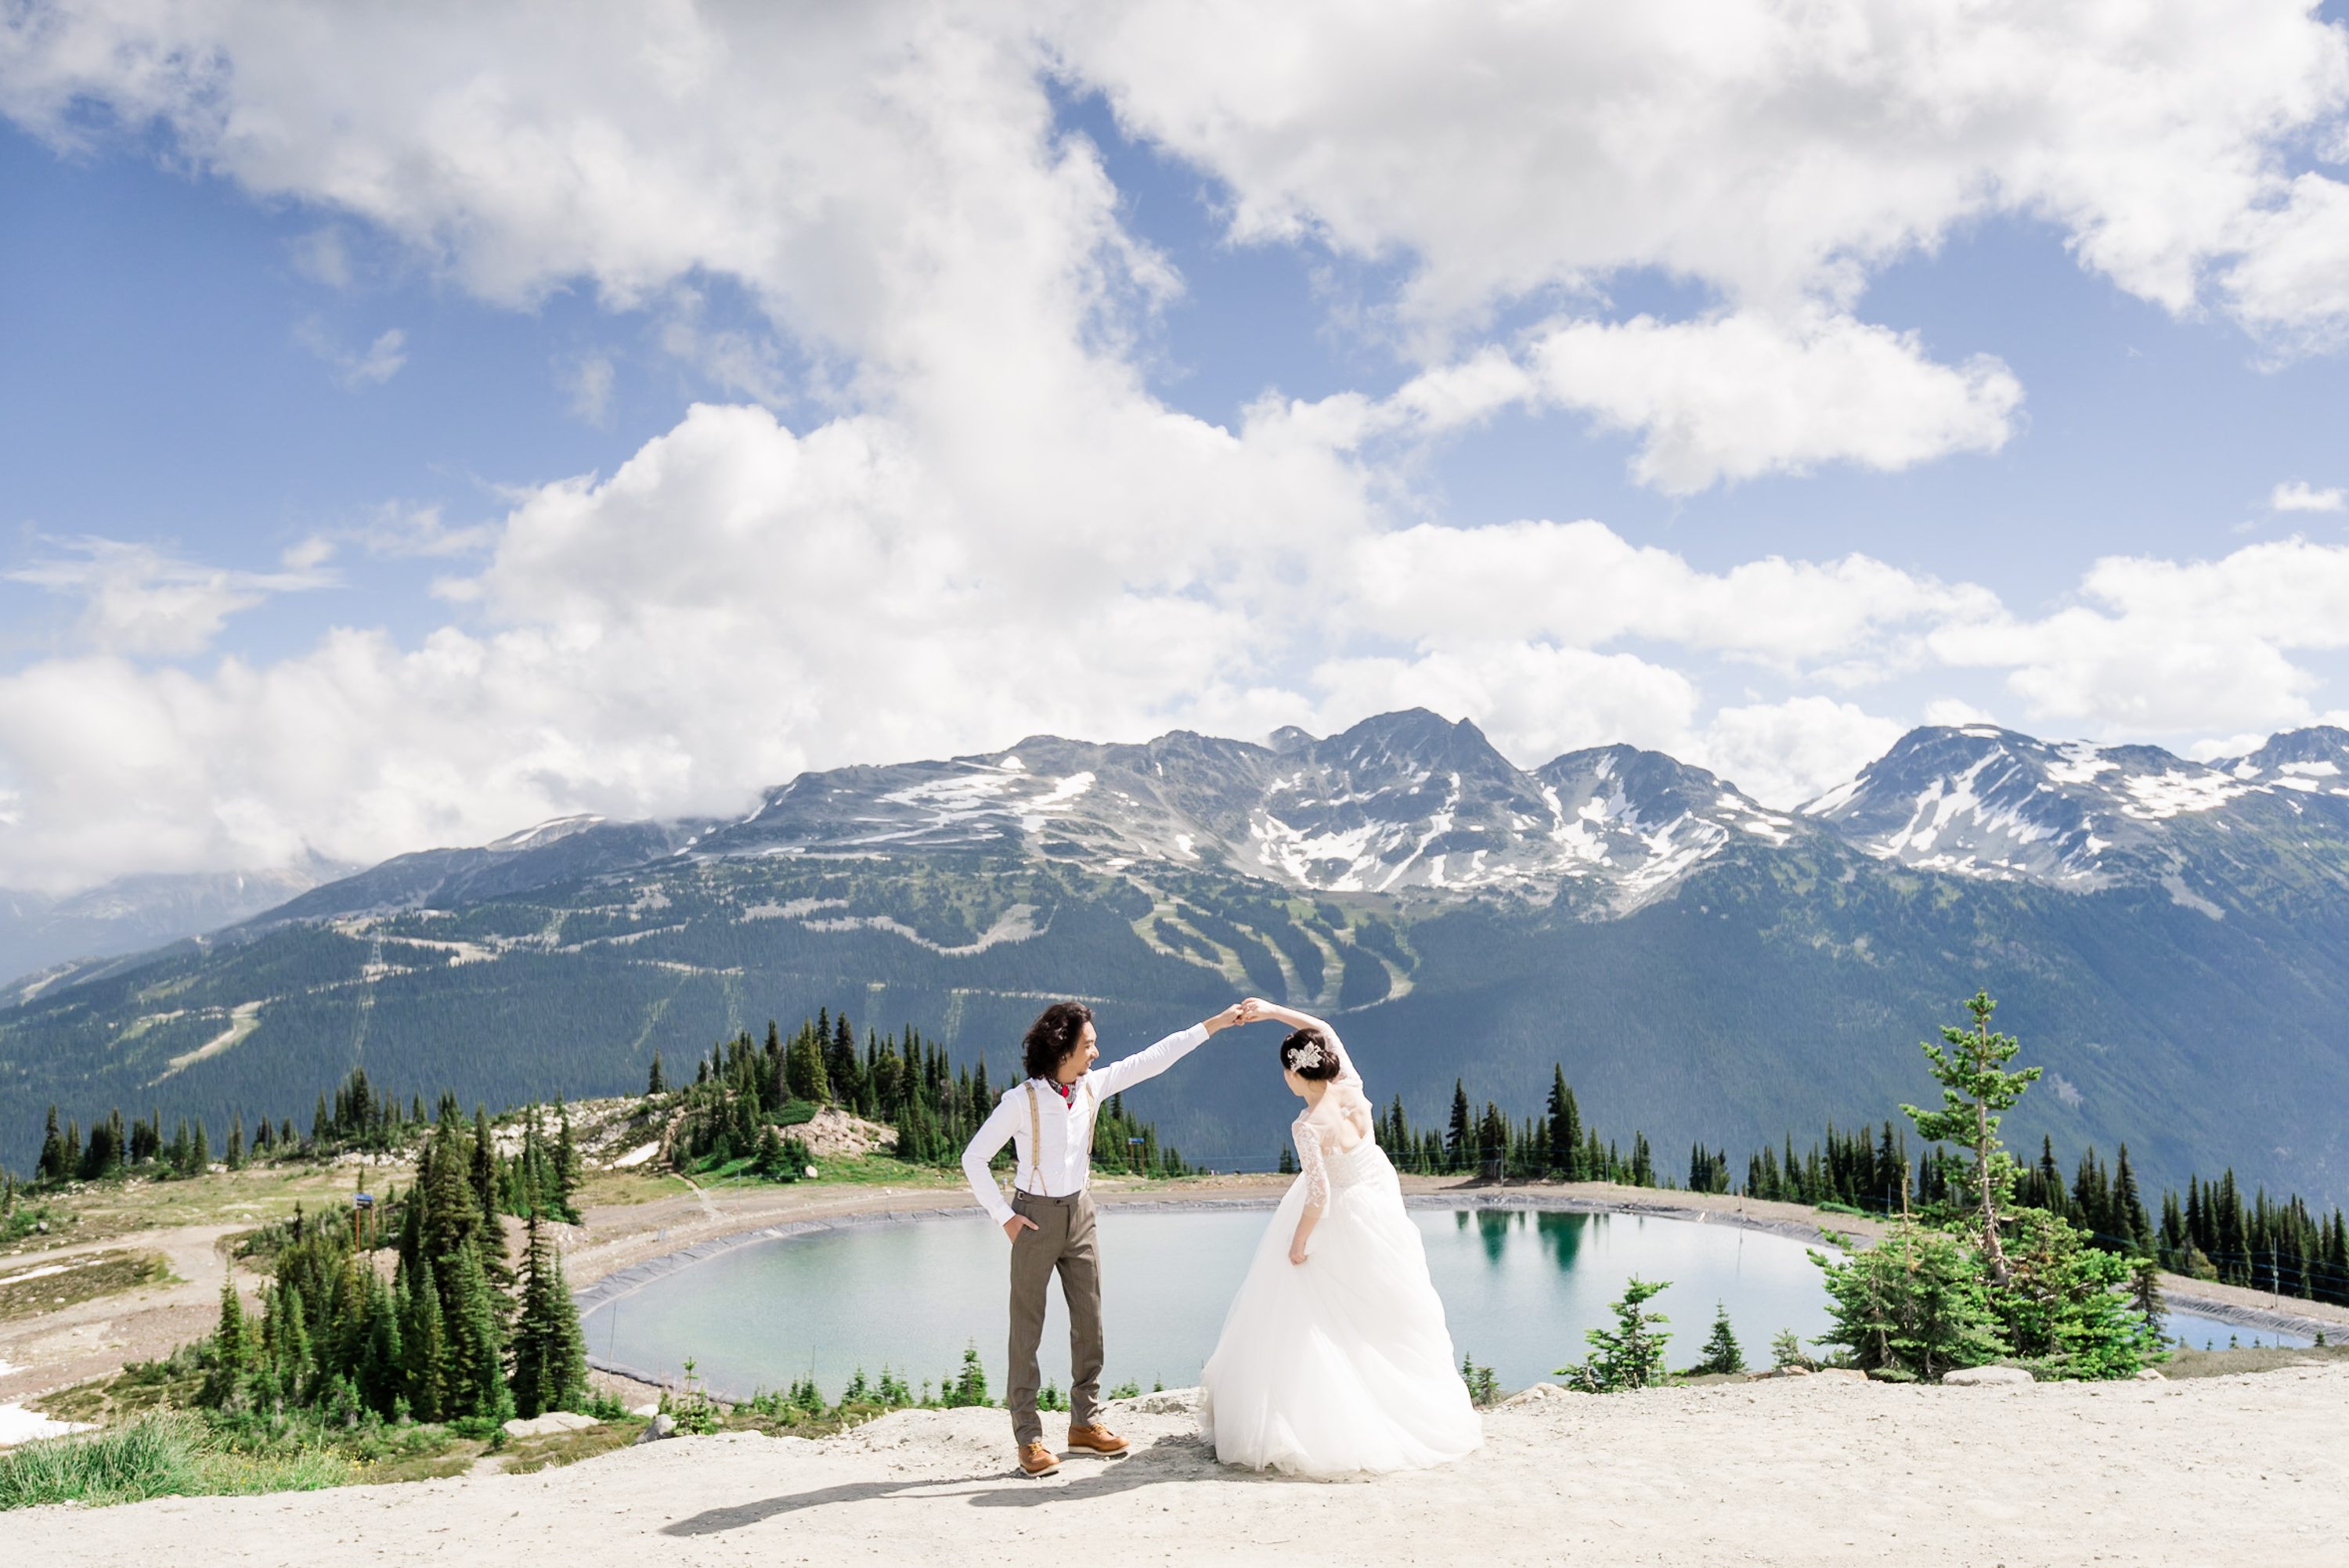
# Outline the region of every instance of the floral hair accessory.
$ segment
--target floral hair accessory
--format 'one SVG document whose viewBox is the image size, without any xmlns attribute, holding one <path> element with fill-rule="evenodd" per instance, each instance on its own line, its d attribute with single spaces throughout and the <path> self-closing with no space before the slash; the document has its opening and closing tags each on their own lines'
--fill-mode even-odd
<svg viewBox="0 0 2349 1568">
<path fill-rule="evenodd" d="M 1290 1058 L 1290 1067 L 1294 1069 L 1318 1068 L 1323 1064 L 1324 1058 L 1322 1047 L 1318 1042 L 1309 1041 L 1296 1049 Z"/>
</svg>

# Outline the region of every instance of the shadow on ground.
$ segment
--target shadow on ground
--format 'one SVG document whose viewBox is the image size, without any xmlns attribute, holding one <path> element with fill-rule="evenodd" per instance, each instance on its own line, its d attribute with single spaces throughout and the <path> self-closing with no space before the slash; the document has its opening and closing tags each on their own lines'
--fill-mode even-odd
<svg viewBox="0 0 2349 1568">
<path fill-rule="evenodd" d="M 1196 1438 L 1163 1438 L 1124 1458 L 1097 1461 L 1099 1466 L 1072 1475 L 1067 1467 L 1060 1475 L 1032 1480 L 1009 1470 L 960 1477 L 849 1483 L 777 1496 L 730 1507 L 713 1509 L 663 1526 L 661 1533 L 675 1537 L 699 1537 L 747 1528 L 777 1517 L 817 1508 L 868 1502 L 903 1495 L 939 1499 L 968 1498 L 974 1508 L 1021 1508 L 1112 1495 L 1155 1484 L 1209 1478 L 1216 1473 Z M 1234 1479 L 1256 1479 L 1233 1471 Z"/>
</svg>

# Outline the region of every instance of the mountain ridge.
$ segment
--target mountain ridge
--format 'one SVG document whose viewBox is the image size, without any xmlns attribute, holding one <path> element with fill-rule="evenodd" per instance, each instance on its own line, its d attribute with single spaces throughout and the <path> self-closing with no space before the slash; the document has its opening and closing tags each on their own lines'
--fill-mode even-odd
<svg viewBox="0 0 2349 1568">
<path fill-rule="evenodd" d="M 1518 769 L 1474 727 L 1417 709 L 1272 746 L 1183 732 L 1115 745 L 1033 735 L 999 752 L 802 773 L 738 818 L 647 823 L 560 818 L 481 846 L 399 856 L 202 938 L 19 984 L 0 1016 L 0 1159 L 14 1161 L 43 1103 L 156 1102 L 212 1115 L 305 1115 L 316 1085 L 363 1061 L 376 1078 L 494 1099 L 627 1090 L 657 1048 L 683 1059 L 726 1034 L 823 1006 L 924 1030 L 1007 1071 L 1010 1044 L 1045 997 L 1093 998 L 1114 1041 L 1176 1026 L 1249 990 L 1337 1016 L 1381 1092 L 1440 1116 L 1456 1077 L 1506 1104 L 1537 1099 L 1557 1060 L 1607 1126 L 1738 1148 L 1832 1116 L 1872 1119 L 1927 1092 L 1909 1048 L 1978 985 L 1991 987 L 2058 1089 L 2019 1112 L 2015 1134 L 2120 1141 L 2155 1175 L 2235 1163 L 2247 1180 L 2349 1192 L 2349 1147 L 2322 1109 L 2349 1100 L 2349 793 L 2341 731 L 2289 731 L 2220 767 L 2148 748 L 2047 742 L 1984 726 L 1915 729 L 1847 785 L 1795 810 L 1771 810 L 1706 770 L 1629 746 L 1584 748 Z M 1274 1147 L 1280 1109 L 1246 1078 L 1199 1074 L 1150 1114 L 1210 1162 Z"/>
</svg>

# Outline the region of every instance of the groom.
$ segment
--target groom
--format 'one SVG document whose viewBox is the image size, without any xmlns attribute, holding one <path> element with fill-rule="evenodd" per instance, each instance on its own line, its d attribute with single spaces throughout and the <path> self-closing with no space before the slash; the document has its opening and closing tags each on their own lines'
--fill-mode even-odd
<svg viewBox="0 0 2349 1568">
<path fill-rule="evenodd" d="M 1038 1350 L 1045 1317 L 1048 1280 L 1057 1269 L 1070 1318 L 1072 1378 L 1068 1446 L 1107 1455 L 1123 1454 L 1130 1444 L 1096 1422 L 1103 1348 L 1093 1209 L 1086 1190 L 1094 1122 L 1102 1101 L 1168 1068 L 1215 1032 L 1240 1021 L 1237 1006 L 1122 1060 L 1089 1071 L 1098 1054 L 1092 1012 L 1082 1003 L 1061 1002 L 1049 1006 L 1028 1030 L 1023 1047 L 1026 1081 L 1008 1090 L 966 1149 L 961 1163 L 976 1199 L 1010 1239 L 1009 1381 L 1007 1395 L 1023 1472 L 1042 1477 L 1059 1470 L 1059 1457 L 1045 1446 L 1036 1404 L 1039 1384 Z M 1015 1146 L 1014 1193 L 1007 1204 L 988 1167 L 1007 1140 Z"/>
</svg>

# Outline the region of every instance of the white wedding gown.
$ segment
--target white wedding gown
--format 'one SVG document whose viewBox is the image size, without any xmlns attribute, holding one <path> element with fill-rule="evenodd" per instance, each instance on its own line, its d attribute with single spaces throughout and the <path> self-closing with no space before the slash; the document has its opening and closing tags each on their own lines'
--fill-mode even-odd
<svg viewBox="0 0 2349 1568">
<path fill-rule="evenodd" d="M 1420 1234 L 1406 1212 L 1394 1170 L 1373 1139 L 1367 1138 L 1348 1152 L 1324 1151 L 1329 1136 L 1300 1116 L 1294 1127 L 1301 1172 L 1272 1217 L 1202 1375 L 1201 1428 L 1222 1462 L 1320 1479 L 1424 1468 L 1457 1460 L 1481 1446 L 1481 1424 L 1458 1370 L 1441 1302 L 1432 1285 Z M 1293 1265 L 1287 1255 L 1299 1214 L 1318 1197 L 1327 1205 L 1308 1242 L 1308 1262 Z M 1339 1047 L 1342 1076 L 1358 1093 L 1361 1081 Z"/>
</svg>

